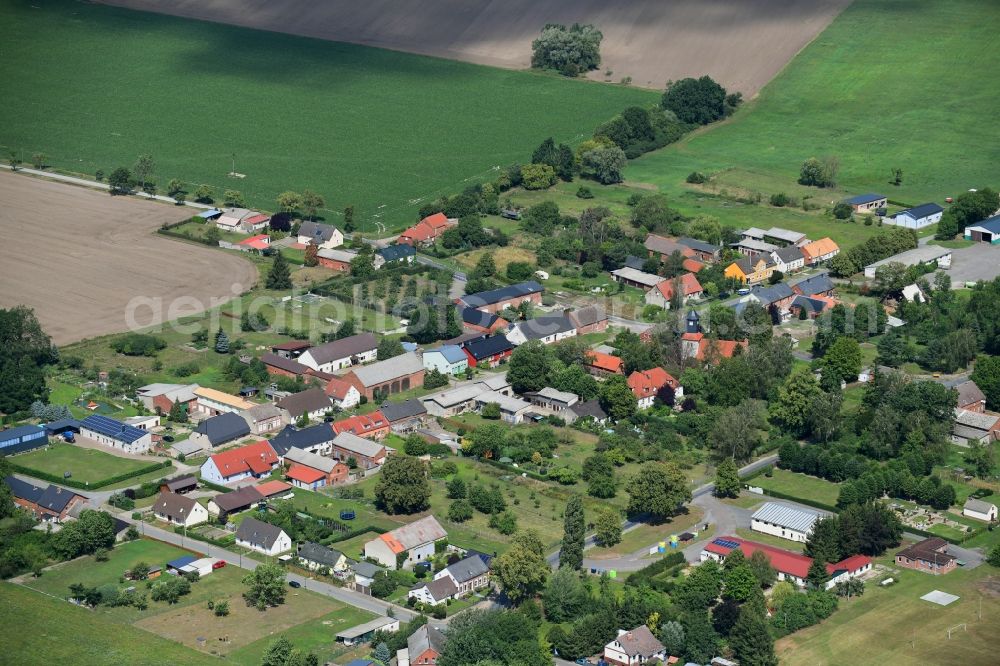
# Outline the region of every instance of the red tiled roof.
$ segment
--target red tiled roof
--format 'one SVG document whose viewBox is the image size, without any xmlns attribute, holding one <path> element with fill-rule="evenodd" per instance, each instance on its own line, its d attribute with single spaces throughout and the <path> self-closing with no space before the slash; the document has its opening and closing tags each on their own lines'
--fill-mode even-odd
<svg viewBox="0 0 1000 666">
<path fill-rule="evenodd" d="M 686 297 L 704 292 L 702 287 L 694 274 L 689 272 L 680 276 L 683 297 Z M 655 287 L 663 297 L 669 301 L 673 294 L 674 286 L 674 279 L 669 279 L 658 283 Z"/>
<path fill-rule="evenodd" d="M 867 556 L 858 554 L 849 557 L 835 564 L 827 564 L 827 572 L 831 574 L 837 571 L 845 570 L 849 572 L 853 572 L 871 564 L 873 560 Z"/>
<path fill-rule="evenodd" d="M 340 400 L 345 399 L 348 393 L 353 386 L 348 382 L 336 377 L 329 379 L 326 388 L 326 394 Z"/>
<path fill-rule="evenodd" d="M 804 555 L 759 543 L 745 540 L 732 536 L 722 536 L 715 539 L 705 546 L 706 551 L 725 557 L 734 549 L 719 543 L 720 541 L 735 542 L 748 560 L 754 552 L 761 551 L 767 556 L 773 568 L 778 572 L 801 579 L 806 579 L 812 559 Z"/>
<path fill-rule="evenodd" d="M 416 241 L 425 241 L 435 237 L 436 236 L 435 229 L 431 225 L 421 222 L 406 229 L 399 237 L 401 239 L 407 238 Z"/>
<path fill-rule="evenodd" d="M 267 440 L 263 440 L 252 444 L 216 454 L 211 457 L 223 478 L 250 471 L 259 474 L 270 470 L 278 461 L 277 455 Z"/>
<path fill-rule="evenodd" d="M 422 219 L 421 223 L 427 224 L 431 226 L 431 228 L 438 232 L 442 230 L 448 226 L 448 219 L 446 215 L 440 212 L 428 216 Z"/>
<path fill-rule="evenodd" d="M 705 265 L 704 263 L 694 259 L 686 258 L 682 263 L 682 267 L 686 270 L 695 273 L 699 272 Z"/>
<path fill-rule="evenodd" d="M 643 371 L 636 371 L 629 375 L 628 380 L 628 384 L 637 398 L 647 397 L 655 394 L 663 387 L 668 385 L 672 388 L 676 389 L 679 384 L 675 378 L 674 378 L 662 368 L 656 367 L 649 370 Z"/>
<path fill-rule="evenodd" d="M 266 498 L 276 495 L 291 489 L 290 485 L 284 482 L 276 480 L 271 480 L 256 485 L 255 488 L 260 494 Z"/>
<path fill-rule="evenodd" d="M 621 373 L 623 370 L 623 363 L 622 359 L 616 356 L 595 351 L 591 351 L 587 353 L 590 366 L 612 373 Z"/>
<path fill-rule="evenodd" d="M 269 247 L 269 237 L 265 234 L 261 234 L 244 239 L 237 244 L 244 245 L 257 249 L 265 249 Z"/>
<path fill-rule="evenodd" d="M 349 432 L 362 437 L 375 433 L 388 427 L 388 421 L 379 410 L 367 415 L 356 415 L 334 422 L 332 426 L 334 433 Z"/>
<path fill-rule="evenodd" d="M 303 483 L 313 483 L 326 477 L 322 471 L 302 465 L 295 465 L 291 467 L 286 474 L 287 478 L 299 481 Z"/>
<path fill-rule="evenodd" d="M 305 350 L 312 346 L 312 342 L 305 340 L 295 340 L 275 345 L 272 346 L 272 350 L 283 350 L 290 351 Z"/>
<path fill-rule="evenodd" d="M 270 219 L 269 215 L 262 214 L 258 214 L 244 220 L 245 223 L 251 225 L 259 224 L 266 221 Z"/>
</svg>

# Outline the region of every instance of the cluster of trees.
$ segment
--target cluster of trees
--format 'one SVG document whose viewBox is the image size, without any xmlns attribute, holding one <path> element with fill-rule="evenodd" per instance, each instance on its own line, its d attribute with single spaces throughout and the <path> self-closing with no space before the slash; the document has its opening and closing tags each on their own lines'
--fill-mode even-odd
<svg viewBox="0 0 1000 666">
<path fill-rule="evenodd" d="M 893 511 L 881 502 L 873 501 L 851 505 L 838 514 L 823 518 L 816 522 L 804 548 L 804 553 L 822 563 L 835 563 L 858 553 L 871 556 L 880 556 L 888 549 L 899 545 L 903 529 L 902 523 Z"/>
<path fill-rule="evenodd" d="M 72 418 L 72 414 L 66 405 L 60 405 L 46 404 L 39 400 L 30 404 L 31 416 L 44 423 L 48 423 L 54 421 Z"/>
<path fill-rule="evenodd" d="M 539 38 L 532 42 L 532 67 L 540 69 L 554 70 L 566 76 L 573 77 L 598 68 L 601 62 L 600 45 L 604 35 L 593 25 L 575 23 L 568 28 L 560 24 L 547 24 L 542 30 Z"/>
<path fill-rule="evenodd" d="M 463 452 L 468 455 L 491 459 L 509 457 L 515 462 L 521 463 L 537 460 L 539 465 L 542 459 L 550 459 L 558 441 L 555 431 L 547 426 L 527 429 L 512 429 L 508 426 L 498 423 L 487 423 L 478 427 L 467 436 L 467 441 L 463 445 Z"/>
<path fill-rule="evenodd" d="M 526 666 L 546 666 L 551 664 L 552 658 L 539 642 L 538 633 L 541 623 L 541 617 L 537 606 L 530 604 L 518 610 L 470 610 L 456 617 L 449 625 L 448 639 L 437 661 L 439 666 L 465 666 L 472 663 L 481 666 L 500 666 L 504 664 L 516 664 Z"/>
<path fill-rule="evenodd" d="M 837 176 L 839 169 L 839 160 L 835 157 L 830 156 L 820 159 L 812 157 L 804 161 L 800 169 L 799 184 L 824 188 L 836 186 Z M 851 210 L 848 205 L 848 217 L 850 217 Z"/>
<path fill-rule="evenodd" d="M 501 247 L 507 245 L 510 239 L 500 230 L 484 227 L 478 211 L 461 216 L 457 225 L 446 230 L 441 237 L 441 244 L 445 249 L 463 251 L 492 245 Z"/>
<path fill-rule="evenodd" d="M 438 299 L 432 299 L 431 303 L 424 303 L 415 308 L 406 309 L 411 323 L 407 326 L 407 337 L 413 341 L 422 344 L 430 344 L 439 340 L 448 340 L 459 336 L 463 333 L 462 321 L 456 306 L 450 302 Z"/>
<path fill-rule="evenodd" d="M 292 191 L 287 191 L 283 192 L 277 196 L 276 201 L 279 213 L 296 214 L 303 212 L 310 220 L 314 219 L 319 209 L 323 208 L 326 204 L 324 197 L 308 189 L 300 193 Z"/>
<path fill-rule="evenodd" d="M 280 636 L 270 642 L 261 657 L 261 666 L 319 666 L 319 659 L 314 653 L 304 651 L 300 648 L 295 648 L 292 642 L 284 636 Z"/>
<path fill-rule="evenodd" d="M 690 127 L 689 123 L 679 120 L 675 112 L 661 108 L 648 109 L 643 107 L 634 106 L 627 108 L 620 114 L 600 125 L 594 132 L 594 138 L 596 142 L 617 146 L 623 151 L 626 158 L 631 159 L 679 140 Z"/>
<path fill-rule="evenodd" d="M 44 371 L 46 367 L 58 361 L 58 353 L 50 338 L 42 329 L 32 309 L 21 305 L 8 309 L 0 309 L 0 413 L 12 414 L 26 410 L 36 401 L 47 402 L 48 392 L 45 383 Z"/>
<path fill-rule="evenodd" d="M 586 359 L 587 345 L 582 341 L 571 338 L 556 344 L 546 345 L 538 341 L 530 341 L 516 348 L 509 359 L 507 377 L 514 391 L 518 393 L 537 391 L 547 386 L 574 393 L 580 396 L 583 401 L 595 398 L 599 392 L 599 383 L 581 367 Z"/>
<path fill-rule="evenodd" d="M 375 490 L 376 505 L 388 514 L 410 514 L 428 509 L 431 492 L 426 465 L 420 459 L 409 456 L 390 456 L 382 468 Z"/>
<path fill-rule="evenodd" d="M 987 218 L 1000 208 L 1000 194 L 991 188 L 984 188 L 960 194 L 944 213 L 938 225 L 935 237 L 940 240 L 949 240 L 964 232 L 965 227 L 973 225 Z"/>
<path fill-rule="evenodd" d="M 868 265 L 904 251 L 916 248 L 918 243 L 918 239 L 915 231 L 911 229 L 904 229 L 896 227 L 882 232 L 853 247 L 846 251 L 842 251 L 829 261 L 829 267 L 832 274 L 837 277 L 848 277 L 858 272 Z"/>
<path fill-rule="evenodd" d="M 104 512 L 92 510 L 83 510 L 80 515 L 78 520 L 66 523 L 60 531 L 52 537 L 52 548 L 62 559 L 71 559 L 81 555 L 92 554 L 101 549 L 111 548 L 115 541 L 114 520 L 110 514 Z"/>
<path fill-rule="evenodd" d="M 706 75 L 699 78 L 687 78 L 668 84 L 661 100 L 662 108 L 673 113 L 680 122 L 692 125 L 705 125 L 730 115 L 743 102 L 741 93 L 728 94 L 724 88 L 710 77 Z"/>
</svg>

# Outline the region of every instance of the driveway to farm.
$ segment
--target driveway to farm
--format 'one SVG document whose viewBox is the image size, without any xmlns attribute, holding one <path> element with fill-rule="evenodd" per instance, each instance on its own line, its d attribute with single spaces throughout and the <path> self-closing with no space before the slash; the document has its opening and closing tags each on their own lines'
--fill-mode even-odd
<svg viewBox="0 0 1000 666">
<path fill-rule="evenodd" d="M 257 267 L 239 256 L 169 239 L 154 233 L 159 226 L 189 217 L 191 209 L 151 202 L 128 196 L 113 196 L 89 189 L 0 170 L 0 224 L 4 231 L 4 242 L 0 251 L 0 308 L 25 304 L 34 308 L 41 325 L 57 345 L 141 327 L 151 326 L 217 306 L 249 289 L 257 281 Z"/>
<path fill-rule="evenodd" d="M 988 243 L 977 243 L 968 247 L 952 249 L 952 266 L 946 272 L 951 278 L 953 288 L 964 288 L 966 282 L 975 282 L 980 280 L 989 281 L 1000 275 L 1000 247 L 995 246 Z"/>
</svg>

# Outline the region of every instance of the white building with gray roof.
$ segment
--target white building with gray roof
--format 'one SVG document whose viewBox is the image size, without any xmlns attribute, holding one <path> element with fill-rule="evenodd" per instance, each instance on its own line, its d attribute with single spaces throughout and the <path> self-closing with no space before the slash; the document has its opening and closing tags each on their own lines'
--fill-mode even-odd
<svg viewBox="0 0 1000 666">
<path fill-rule="evenodd" d="M 811 532 L 816 521 L 829 515 L 818 510 L 784 504 L 776 502 L 766 502 L 751 516 L 751 530 L 798 542 L 804 543 Z"/>
</svg>

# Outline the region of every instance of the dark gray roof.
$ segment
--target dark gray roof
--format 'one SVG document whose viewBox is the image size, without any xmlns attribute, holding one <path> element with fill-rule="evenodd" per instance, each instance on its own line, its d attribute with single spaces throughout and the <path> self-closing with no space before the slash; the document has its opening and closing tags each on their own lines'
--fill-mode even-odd
<svg viewBox="0 0 1000 666">
<path fill-rule="evenodd" d="M 794 296 L 794 293 L 789 285 L 783 282 L 766 287 L 758 286 L 753 288 L 751 293 L 758 301 L 763 306 L 767 306 L 780 300 Z"/>
<path fill-rule="evenodd" d="M 197 503 L 195 499 L 172 492 L 161 492 L 157 497 L 153 505 L 154 514 L 167 515 L 177 518 L 186 518 Z"/>
<path fill-rule="evenodd" d="M 367 578 L 373 578 L 379 571 L 385 571 L 385 568 L 379 566 L 369 562 L 362 560 L 353 562 L 350 566 L 355 572 L 357 574 Z"/>
<path fill-rule="evenodd" d="M 305 560 L 326 566 L 331 567 L 337 564 L 344 555 L 340 551 L 334 550 L 313 542 L 306 542 L 298 545 L 298 556 Z"/>
<path fill-rule="evenodd" d="M 543 287 L 537 282 L 531 281 L 524 282 L 492 290 L 486 291 L 464 296 L 461 301 L 469 307 L 476 308 L 497 303 L 506 300 L 535 293 L 539 293 L 543 291 Z"/>
<path fill-rule="evenodd" d="M 646 259 L 632 255 L 628 255 L 624 262 L 624 267 L 631 268 L 635 270 L 642 270 L 645 264 Z"/>
<path fill-rule="evenodd" d="M 330 240 L 333 236 L 336 230 L 333 226 L 310 221 L 306 221 L 301 224 L 298 233 L 299 236 L 308 236 L 319 244 Z"/>
<path fill-rule="evenodd" d="M 49 485 L 43 492 L 37 503 L 41 507 L 49 510 L 57 514 L 62 512 L 73 498 L 77 496 L 74 492 L 55 485 Z"/>
<path fill-rule="evenodd" d="M 329 424 L 324 423 L 299 430 L 292 425 L 287 425 L 276 435 L 269 442 L 278 455 L 282 456 L 293 447 L 304 449 L 317 446 L 333 440 L 335 436 L 333 430 Z"/>
<path fill-rule="evenodd" d="M 187 489 L 197 487 L 197 480 L 195 476 L 190 474 L 189 474 L 166 480 L 165 484 L 170 492 L 176 492 L 180 489 Z"/>
<path fill-rule="evenodd" d="M 416 399 L 410 399 L 402 402 L 388 402 L 383 404 L 380 408 L 382 415 L 391 423 L 397 422 L 402 420 L 421 416 L 427 413 L 426 409 L 421 401 Z"/>
<path fill-rule="evenodd" d="M 416 252 L 415 248 L 407 244 L 397 244 L 378 249 L 377 254 L 383 257 L 386 262 L 392 262 L 401 260 L 411 256 L 415 256 Z"/>
<path fill-rule="evenodd" d="M 261 355 L 260 360 L 265 364 L 299 375 L 304 374 L 309 368 L 293 359 L 288 358 L 269 352 Z"/>
<path fill-rule="evenodd" d="M 465 557 L 466 558 L 447 567 L 449 574 L 459 583 L 467 582 L 488 573 L 489 570 L 484 561 L 478 556 Z"/>
<path fill-rule="evenodd" d="M 912 217 L 919 220 L 944 211 L 943 207 L 935 203 L 925 203 L 911 208 L 902 210 L 896 213 L 895 215 L 907 214 Z"/>
<path fill-rule="evenodd" d="M 804 256 L 800 247 L 793 245 L 791 245 L 786 247 L 780 248 L 774 252 L 782 262 L 787 264 L 804 258 Z"/>
<path fill-rule="evenodd" d="M 238 413 L 228 412 L 204 420 L 199 423 L 194 432 L 205 435 L 212 446 L 218 446 L 250 434 L 250 428 L 246 421 Z"/>
<path fill-rule="evenodd" d="M 269 548 L 272 547 L 281 535 L 282 531 L 280 527 L 261 521 L 251 517 L 247 517 L 240 525 L 236 532 L 236 539 Z"/>
<path fill-rule="evenodd" d="M 960 383 L 956 388 L 958 392 L 958 406 L 972 404 L 970 403 L 984 401 L 986 398 L 982 391 L 974 381 L 970 380 Z"/>
<path fill-rule="evenodd" d="M 443 651 L 443 647 L 446 639 L 443 633 L 437 629 L 425 624 L 410 635 L 407 641 L 407 651 L 412 662 L 420 655 L 429 649 L 433 650 L 439 654 Z"/>
<path fill-rule="evenodd" d="M 13 476 L 6 476 L 5 483 L 10 487 L 13 497 L 36 503 L 40 499 L 45 489 L 23 480 L 17 478 Z"/>
<path fill-rule="evenodd" d="M 719 252 L 721 248 L 719 246 L 696 239 L 687 237 L 681 237 L 676 241 L 681 245 L 683 245 L 697 251 L 714 254 Z"/>
<path fill-rule="evenodd" d="M 130 444 L 147 436 L 148 432 L 108 417 L 97 414 L 91 414 L 80 422 L 81 428 L 85 428 L 118 441 Z"/>
<path fill-rule="evenodd" d="M 844 200 L 844 202 L 853 205 L 857 205 L 869 203 L 881 200 L 887 198 L 883 195 L 874 193 L 866 193 L 849 198 Z"/>
<path fill-rule="evenodd" d="M 802 295 L 797 295 L 791 302 L 790 307 L 799 307 L 804 309 L 809 312 L 821 313 L 825 306 L 825 302 Z"/>
<path fill-rule="evenodd" d="M 834 290 L 834 285 L 827 271 L 817 275 L 807 278 L 792 282 L 791 285 L 794 290 L 799 292 L 806 296 L 811 296 L 817 294 L 821 294 Z"/>
<path fill-rule="evenodd" d="M 465 342 L 462 346 L 467 350 L 470 355 L 478 361 L 503 352 L 509 351 L 513 349 L 513 344 L 502 335 L 496 335 L 491 337 L 481 338 Z"/>
<path fill-rule="evenodd" d="M 568 408 L 579 418 L 591 417 L 598 421 L 602 421 L 608 418 L 607 414 L 600 405 L 599 401 L 595 399 L 585 402 L 580 402 Z"/>
<path fill-rule="evenodd" d="M 329 410 L 334 406 L 331 399 L 322 388 L 312 388 L 301 392 L 290 395 L 276 402 L 277 406 L 288 411 L 293 418 L 297 418 L 306 413 Z"/>
<path fill-rule="evenodd" d="M 261 493 L 252 486 L 246 486 L 227 493 L 220 493 L 214 496 L 212 500 L 222 511 L 227 512 L 239 511 L 249 507 L 263 499 Z"/>
<path fill-rule="evenodd" d="M 338 340 L 333 341 L 311 348 L 306 352 L 319 364 L 324 364 L 336 360 L 348 358 L 366 352 L 377 349 L 378 343 L 377 339 L 372 333 L 363 333 Z"/>
<path fill-rule="evenodd" d="M 58 434 L 68 430 L 73 431 L 78 433 L 80 425 L 78 420 L 74 419 L 62 419 L 45 424 L 45 429 L 48 434 Z"/>
<path fill-rule="evenodd" d="M 418 589 L 425 586 L 433 599 L 438 601 L 443 600 L 458 593 L 458 588 L 455 582 L 450 578 L 446 576 L 441 578 L 427 582 L 418 584 L 412 589 Z"/>
<path fill-rule="evenodd" d="M 604 310 L 597 306 L 592 305 L 583 307 L 569 313 L 568 316 L 571 321 L 576 327 L 589 326 L 607 320 L 607 315 Z"/>
<path fill-rule="evenodd" d="M 526 339 L 530 340 L 541 339 L 548 336 L 569 331 L 576 327 L 571 320 L 564 315 L 548 315 L 529 320 L 518 322 L 516 325 Z"/>
<path fill-rule="evenodd" d="M 969 227 L 982 228 L 994 234 L 1000 234 L 1000 215 L 997 215 L 977 223 L 969 225 Z"/>
<path fill-rule="evenodd" d="M 498 315 L 486 313 L 470 307 L 460 308 L 461 317 L 464 323 L 489 329 L 488 328 L 492 327 L 499 318 Z"/>
<path fill-rule="evenodd" d="M 633 657 L 639 655 L 647 659 L 662 651 L 666 648 L 655 637 L 645 624 L 639 627 L 621 634 L 615 639 L 621 645 L 623 650 L 628 656 Z"/>
</svg>

